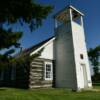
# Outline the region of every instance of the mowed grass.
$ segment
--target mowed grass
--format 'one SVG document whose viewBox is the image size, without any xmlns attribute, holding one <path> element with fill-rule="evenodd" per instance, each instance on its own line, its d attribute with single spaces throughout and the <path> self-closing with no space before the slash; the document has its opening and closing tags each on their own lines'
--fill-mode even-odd
<svg viewBox="0 0 100 100">
<path fill-rule="evenodd" d="M 70 91 L 72 90 L 62 89 L 40 89 L 26 90 L 22 89 L 6 88 L 0 88 L 0 100 L 100 100 L 100 93 L 99 91 L 95 92 L 97 91 L 91 91 L 75 92 Z"/>
</svg>

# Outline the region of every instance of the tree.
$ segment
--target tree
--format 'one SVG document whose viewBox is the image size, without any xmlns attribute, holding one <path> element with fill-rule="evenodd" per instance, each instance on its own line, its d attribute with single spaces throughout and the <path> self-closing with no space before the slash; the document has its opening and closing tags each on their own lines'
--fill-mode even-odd
<svg viewBox="0 0 100 100">
<path fill-rule="evenodd" d="M 5 23 L 9 25 L 7 26 L 15 24 L 17 22 L 18 22 L 22 25 L 26 23 L 29 27 L 31 31 L 32 31 L 40 26 L 41 26 L 43 19 L 45 19 L 50 12 L 51 12 L 52 8 L 51 6 L 45 6 L 35 3 L 35 1 L 33 0 L 0 0 L 0 50 L 7 49 L 11 51 L 8 51 L 2 54 L 0 54 L 0 65 L 5 58 L 8 59 L 9 59 L 10 54 L 15 52 L 15 48 L 19 48 L 20 46 L 19 40 L 22 36 L 22 32 L 14 32 L 12 31 L 12 27 L 11 27 L 7 29 L 4 26 Z M 12 48 L 13 46 L 13 50 Z"/>
<path fill-rule="evenodd" d="M 97 46 L 97 47 L 93 49 L 94 48 L 90 48 L 88 52 L 89 59 L 93 67 L 94 75 L 98 75 L 99 73 L 99 67 L 98 67 L 100 63 L 99 60 L 100 62 L 100 46 Z"/>
</svg>

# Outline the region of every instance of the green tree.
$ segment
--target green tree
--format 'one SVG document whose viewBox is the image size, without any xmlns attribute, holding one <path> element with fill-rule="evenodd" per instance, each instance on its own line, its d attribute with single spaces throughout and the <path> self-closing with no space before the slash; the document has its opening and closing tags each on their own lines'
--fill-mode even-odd
<svg viewBox="0 0 100 100">
<path fill-rule="evenodd" d="M 2 55 L 0 52 L 0 62 L 1 66 L 3 64 L 2 62 L 9 59 L 10 56 L 13 52 L 14 54 L 15 48 L 19 48 L 20 46 L 19 40 L 22 36 L 22 32 L 16 32 L 12 31 L 12 27 L 11 27 L 7 29 L 4 26 L 5 22 L 8 26 L 11 25 L 16 24 L 18 21 L 21 25 L 26 24 L 29 26 L 29 27 L 31 31 L 32 31 L 42 25 L 42 22 L 47 16 L 51 11 L 52 9 L 52 7 L 48 5 L 41 5 L 37 3 L 33 0 L 0 0 L 0 51 L 6 49 L 9 51 L 3 53 Z"/>
<path fill-rule="evenodd" d="M 99 74 L 99 70 L 100 60 L 100 46 L 95 47 L 97 48 L 90 48 L 88 52 L 89 59 L 93 67 L 94 75 L 95 75 Z"/>
</svg>

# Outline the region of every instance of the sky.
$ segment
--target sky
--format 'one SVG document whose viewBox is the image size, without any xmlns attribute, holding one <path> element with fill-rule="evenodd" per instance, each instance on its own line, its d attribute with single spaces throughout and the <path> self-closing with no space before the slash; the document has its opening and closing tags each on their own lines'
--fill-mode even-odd
<svg viewBox="0 0 100 100">
<path fill-rule="evenodd" d="M 84 22 L 85 34 L 86 38 L 87 48 L 92 48 L 100 44 L 100 0 L 71 0 L 71 4 L 85 14 L 84 18 Z M 52 12 L 53 13 L 50 13 L 46 20 L 43 21 L 43 25 L 39 28 L 36 30 L 32 32 L 31 33 L 29 29 L 26 24 L 25 26 L 24 24 L 23 28 L 20 29 L 20 26 L 16 25 L 15 27 L 14 25 L 15 30 L 19 30 L 19 29 L 24 31 L 24 35 L 20 41 L 23 48 L 27 48 L 40 42 L 54 35 L 54 22 L 53 15 L 59 11 L 60 10 L 67 6 L 69 4 L 69 0 L 37 0 L 35 1 L 41 4 L 45 4 L 43 5 L 49 4 L 53 6 L 54 6 L 54 8 Z"/>
</svg>

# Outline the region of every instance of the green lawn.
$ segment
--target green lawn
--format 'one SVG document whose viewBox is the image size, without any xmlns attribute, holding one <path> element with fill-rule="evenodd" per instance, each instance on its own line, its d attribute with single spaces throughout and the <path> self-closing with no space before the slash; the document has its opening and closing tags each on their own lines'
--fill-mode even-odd
<svg viewBox="0 0 100 100">
<path fill-rule="evenodd" d="M 65 89 L 41 89 L 27 90 L 21 89 L 5 88 L 0 88 L 0 100 L 100 100 L 100 92 L 96 92 L 90 91 L 92 92 L 88 91 L 78 92 L 73 92 L 69 90 Z"/>
</svg>

